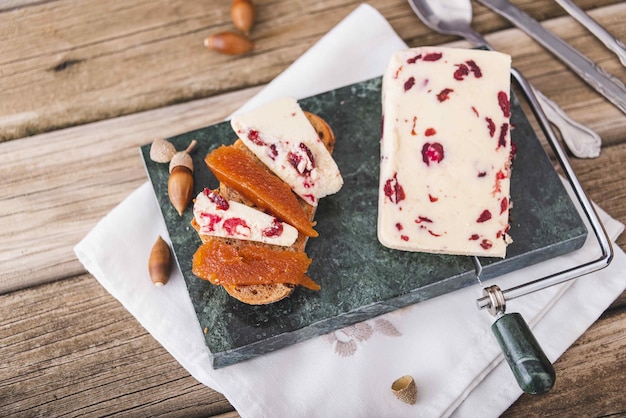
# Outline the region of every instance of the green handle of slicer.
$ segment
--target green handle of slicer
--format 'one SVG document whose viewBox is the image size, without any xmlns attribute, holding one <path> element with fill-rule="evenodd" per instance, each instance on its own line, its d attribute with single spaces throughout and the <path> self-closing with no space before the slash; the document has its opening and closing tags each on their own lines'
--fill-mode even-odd
<svg viewBox="0 0 626 418">
<path fill-rule="evenodd" d="M 550 391 L 555 382 L 556 376 L 553 366 L 543 351 L 523 317 L 517 313 L 508 313 L 500 316 L 492 325 L 492 330 L 517 381 L 521 389 L 526 393 L 535 395 L 544 394 Z"/>
</svg>

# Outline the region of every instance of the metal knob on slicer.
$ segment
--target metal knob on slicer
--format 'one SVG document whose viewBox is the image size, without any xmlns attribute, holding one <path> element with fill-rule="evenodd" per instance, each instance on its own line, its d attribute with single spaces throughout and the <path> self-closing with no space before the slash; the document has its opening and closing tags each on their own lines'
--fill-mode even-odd
<svg viewBox="0 0 626 418">
<path fill-rule="evenodd" d="M 497 313 L 496 319 L 491 328 L 510 368 L 520 388 L 526 393 L 535 395 L 548 393 L 556 381 L 556 375 L 552 364 L 547 357 L 522 316 L 518 313 L 504 313 L 504 307 L 494 309 Z M 504 299 L 499 288 L 495 285 L 484 289 L 484 293 L 497 301 L 504 303 Z"/>
</svg>

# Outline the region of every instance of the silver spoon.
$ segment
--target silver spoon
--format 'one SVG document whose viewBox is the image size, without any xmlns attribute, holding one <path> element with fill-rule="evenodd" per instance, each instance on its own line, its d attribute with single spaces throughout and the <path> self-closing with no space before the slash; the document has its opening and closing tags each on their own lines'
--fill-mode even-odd
<svg viewBox="0 0 626 418">
<path fill-rule="evenodd" d="M 483 46 L 489 49 L 493 49 L 482 35 L 477 32 L 471 27 L 472 11 L 470 0 L 409 0 L 410 5 L 422 22 L 432 29 L 440 33 L 459 36 L 464 38 L 471 43 L 478 46 Z M 591 129 L 573 120 L 555 103 L 533 88 L 533 90 L 549 120 L 559 129 L 565 143 L 575 157 L 582 158 L 595 158 L 600 154 L 601 144 L 601 138 Z"/>
</svg>

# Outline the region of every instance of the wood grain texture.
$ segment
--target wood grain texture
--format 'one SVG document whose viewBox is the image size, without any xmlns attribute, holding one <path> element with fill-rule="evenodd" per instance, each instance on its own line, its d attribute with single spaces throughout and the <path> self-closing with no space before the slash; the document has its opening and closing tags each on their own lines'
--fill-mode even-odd
<svg viewBox="0 0 626 418">
<path fill-rule="evenodd" d="M 360 2 L 343 0 L 320 3 L 300 0 L 289 2 L 257 1 L 258 18 L 251 35 L 256 47 L 251 54 L 239 57 L 223 56 L 203 48 L 203 39 L 209 34 L 233 29 L 229 13 L 230 1 L 196 2 L 177 0 L 124 1 L 64 0 L 33 2 L 24 0 L 13 2 L 0 9 L 0 68 L 0 91 L 4 92 L 0 106 L 0 140 L 12 139 L 211 96 L 225 92 L 268 83 L 357 6 Z M 418 20 L 405 0 L 369 2 L 384 15 L 401 37 L 411 44 L 438 44 L 453 39 L 431 32 Z M 476 28 L 485 33 L 511 26 L 480 6 L 476 6 Z M 541 18 L 560 16 L 565 14 L 555 3 L 542 1 Z M 603 22 L 622 36 L 625 30 L 618 16 Z M 579 1 L 582 7 L 609 5 L 619 1 Z M 531 0 L 515 2 L 532 14 L 537 8 Z M 571 33 L 568 27 L 564 32 L 568 41 Z"/>
<path fill-rule="evenodd" d="M 9 295 L 0 296 L 0 345 L 2 352 L 0 359 L 0 416 L 100 416 L 112 414 L 130 416 L 204 416 L 220 414 L 234 410 L 223 396 L 196 381 L 138 324 L 136 320 L 91 277 L 86 275 L 44 286 L 32 288 Z"/>
</svg>

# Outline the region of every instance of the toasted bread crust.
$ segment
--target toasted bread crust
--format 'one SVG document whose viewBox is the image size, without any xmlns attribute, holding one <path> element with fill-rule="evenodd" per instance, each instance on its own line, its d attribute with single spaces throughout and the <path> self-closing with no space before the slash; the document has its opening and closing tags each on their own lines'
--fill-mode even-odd
<svg viewBox="0 0 626 418">
<path fill-rule="evenodd" d="M 277 283 L 264 285 L 222 285 L 228 294 L 241 302 L 252 305 L 260 305 L 274 303 L 291 295 L 295 289 L 294 285 Z M 328 150 L 332 153 L 335 145 L 335 136 L 329 125 L 320 117 L 309 112 L 304 112 Z M 291 247 L 284 247 L 267 244 L 262 244 L 279 251 L 304 252 L 308 237 L 300 232 L 296 241 Z M 240 202 L 253 207 L 253 204 L 227 185 L 220 183 L 219 192 L 225 199 Z M 204 235 L 199 234 L 203 244 L 212 240 L 219 240 L 238 247 L 238 240 Z M 316 207 L 310 205 L 298 197 L 299 202 L 309 217 L 313 221 Z M 254 154 L 238 138 L 233 145 L 248 153 L 252 157 L 260 162 Z M 191 225 L 198 231 L 199 227 L 194 218 Z"/>
</svg>

